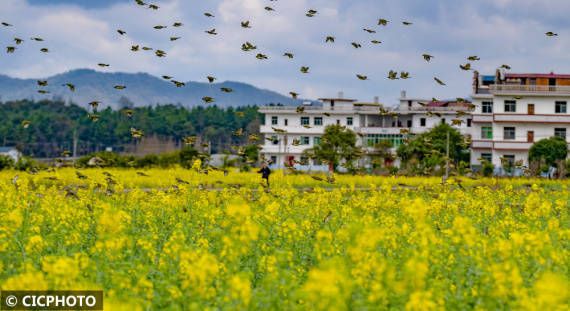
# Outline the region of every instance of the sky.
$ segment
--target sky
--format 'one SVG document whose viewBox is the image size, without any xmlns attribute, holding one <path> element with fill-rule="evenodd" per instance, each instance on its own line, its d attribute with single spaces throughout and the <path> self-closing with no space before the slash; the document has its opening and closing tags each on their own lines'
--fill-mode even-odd
<svg viewBox="0 0 570 311">
<path fill-rule="evenodd" d="M 167 75 L 182 81 L 206 81 L 206 76 L 216 76 L 219 82 L 228 80 L 248 83 L 285 94 L 294 90 L 304 98 L 335 97 L 342 90 L 345 97 L 371 102 L 376 95 L 386 105 L 395 105 L 404 89 L 408 97 L 441 99 L 470 96 L 473 72 L 460 70 L 459 65 L 467 63 L 466 56 L 477 55 L 482 59 L 471 66 L 483 74 L 493 74 L 497 67 L 507 63 L 515 73 L 570 73 L 570 0 L 277 0 L 143 0 L 161 7 L 157 11 L 138 5 L 134 0 L 3 0 L 0 21 L 14 25 L 9 27 L 0 26 L 0 42 L 5 46 L 17 46 L 13 55 L 0 50 L 0 74 L 21 78 L 42 78 L 80 68 L 89 68 L 110 72 L 149 73 L 156 76 Z M 147 51 L 130 52 L 131 45 L 147 46 L 165 51 L 168 55 L 162 59 Z M 410 72 L 411 79 L 390 81 L 387 76 L 390 70 Z M 258 47 L 257 51 L 244 52 L 239 48 L 247 40 Z M 251 29 L 240 28 L 240 22 L 250 20 Z M 309 9 L 318 10 L 313 18 L 304 16 Z M 388 19 L 388 26 L 378 26 L 378 18 Z M 421 57 L 425 53 L 435 56 L 429 63 Z M 254 57 L 258 53 L 264 53 L 269 59 L 259 60 Z M 26 40 L 20 45 L 14 45 L 14 36 Z M 310 67 L 309 74 L 300 73 L 300 66 Z M 282 56 L 285 51 L 295 54 L 293 60 Z M 214 36 L 203 32 L 213 28 L 219 34 Z M 327 36 L 335 37 L 335 43 L 324 43 Z M 355 74 L 366 75 L 368 80 L 360 81 Z M 560 34 L 549 38 L 544 34 L 550 31 Z M 44 42 L 31 41 L 30 37 L 42 37 Z M 436 83 L 434 76 L 448 84 L 443 86 Z M 360 43 L 363 48 L 355 49 L 350 42 Z M 182 22 L 184 27 L 172 27 L 173 22 Z M 126 31 L 125 36 L 118 35 L 117 28 Z M 97 67 L 98 63 L 111 64 L 105 68 Z M 169 26 L 160 30 L 153 29 L 157 25 Z M 363 28 L 375 30 L 373 34 L 366 33 Z M 381 44 L 373 45 L 370 40 L 379 40 Z M 39 52 L 44 47 L 49 49 L 49 53 Z M 275 11 L 265 11 L 266 6 L 272 7 Z M 203 16 L 207 11 L 216 17 Z M 174 42 L 169 37 L 182 37 Z M 402 21 L 413 22 L 408 27 Z"/>
</svg>

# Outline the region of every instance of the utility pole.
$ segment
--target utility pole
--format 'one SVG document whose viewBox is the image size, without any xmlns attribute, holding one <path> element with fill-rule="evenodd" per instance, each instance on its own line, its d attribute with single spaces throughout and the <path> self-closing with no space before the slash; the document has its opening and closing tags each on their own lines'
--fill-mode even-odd
<svg viewBox="0 0 570 311">
<path fill-rule="evenodd" d="M 74 129 L 73 134 L 73 157 L 76 158 L 77 156 L 77 145 L 78 141 L 77 136 L 77 129 Z"/>
<path fill-rule="evenodd" d="M 447 134 L 446 149 L 446 166 L 444 182 L 448 179 L 449 175 L 449 151 L 450 137 L 450 133 L 448 130 Z"/>
</svg>

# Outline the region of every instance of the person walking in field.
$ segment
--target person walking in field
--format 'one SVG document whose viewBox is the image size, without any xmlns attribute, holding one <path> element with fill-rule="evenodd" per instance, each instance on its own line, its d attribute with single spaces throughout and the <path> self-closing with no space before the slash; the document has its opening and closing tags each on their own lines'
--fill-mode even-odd
<svg viewBox="0 0 570 311">
<path fill-rule="evenodd" d="M 269 176 L 271 173 L 271 171 L 267 165 L 267 164 L 265 161 L 263 164 L 263 167 L 257 172 L 262 174 L 262 179 L 265 179 L 266 181 L 267 187 L 269 187 Z"/>
</svg>

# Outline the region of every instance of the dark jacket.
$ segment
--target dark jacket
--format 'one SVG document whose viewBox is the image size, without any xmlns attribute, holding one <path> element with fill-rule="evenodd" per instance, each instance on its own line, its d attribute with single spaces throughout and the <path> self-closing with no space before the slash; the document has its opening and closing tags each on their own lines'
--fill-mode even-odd
<svg viewBox="0 0 570 311">
<path fill-rule="evenodd" d="M 268 168 L 270 167 L 264 167 L 262 168 L 257 172 L 262 174 L 262 178 L 267 179 L 269 176 L 271 172 L 272 171 Z"/>
</svg>

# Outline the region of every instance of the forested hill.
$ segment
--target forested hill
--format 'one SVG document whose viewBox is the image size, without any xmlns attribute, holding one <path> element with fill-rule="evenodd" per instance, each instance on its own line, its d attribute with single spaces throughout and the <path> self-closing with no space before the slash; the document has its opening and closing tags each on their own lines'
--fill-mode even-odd
<svg viewBox="0 0 570 311">
<path fill-rule="evenodd" d="M 208 83 L 205 76 L 203 82 L 185 82 L 185 86 L 178 87 L 170 81 L 144 73 L 131 74 L 127 73 L 107 73 L 86 69 L 78 69 L 43 79 L 16 79 L 0 74 L 0 101 L 29 100 L 60 100 L 74 103 L 81 107 L 87 108 L 88 102 L 97 101 L 102 102 L 102 107 L 110 107 L 114 109 L 119 109 L 128 106 L 138 107 L 167 104 L 180 104 L 187 108 L 197 107 L 204 104 L 202 97 L 214 97 L 214 103 L 219 107 L 260 106 L 272 103 L 287 105 L 298 104 L 299 101 L 272 91 L 260 89 L 248 84 L 228 81 L 219 83 Z M 75 91 L 71 92 L 65 84 L 70 83 L 75 86 Z M 38 86 L 38 80 L 47 81 L 47 86 Z M 222 92 L 221 87 L 232 89 L 231 93 Z M 126 86 L 126 89 L 115 89 L 114 86 Z M 49 93 L 37 93 L 41 90 Z"/>
<path fill-rule="evenodd" d="M 219 152 L 231 149 L 231 145 L 243 144 L 247 143 L 247 135 L 235 136 L 231 133 L 241 128 L 248 134 L 258 133 L 261 120 L 257 107 L 226 108 L 222 109 L 215 106 L 197 107 L 189 110 L 177 105 L 168 105 L 133 108 L 132 118 L 125 114 L 123 110 L 102 109 L 96 113 L 101 117 L 96 123 L 87 117 L 90 112 L 76 105 L 67 105 L 62 102 L 44 101 L 39 102 L 23 101 L 0 103 L 0 146 L 16 146 L 27 155 L 38 157 L 58 157 L 63 150 L 72 150 L 75 130 L 77 134 L 77 150 L 79 155 L 103 150 L 108 146 L 118 151 L 128 149 L 130 146 L 141 143 L 131 136 L 131 128 L 144 131 L 145 139 L 153 138 L 157 141 L 180 145 L 182 137 L 199 136 L 201 140 L 211 142 L 212 152 Z M 27 128 L 21 125 L 23 121 L 31 121 Z M 159 148 L 157 152 L 166 151 Z"/>
</svg>

